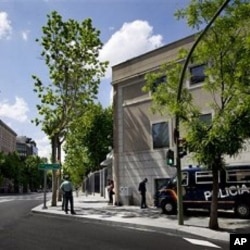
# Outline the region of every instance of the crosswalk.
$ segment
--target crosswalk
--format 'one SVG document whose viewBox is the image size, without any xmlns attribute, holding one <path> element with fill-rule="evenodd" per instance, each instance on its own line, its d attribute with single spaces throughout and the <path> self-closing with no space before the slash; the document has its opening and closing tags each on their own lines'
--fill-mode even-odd
<svg viewBox="0 0 250 250">
<path fill-rule="evenodd" d="M 0 196 L 0 203 L 15 201 L 25 200 L 29 201 L 27 200 L 43 200 L 44 198 L 43 194 L 38 194 L 40 195 L 19 195 L 15 196 L 17 195 L 11 196 L 12 195 L 8 196 Z"/>
<path fill-rule="evenodd" d="M 189 242 L 194 245 L 197 245 L 205 247 L 217 248 L 221 248 L 220 246 L 216 245 L 215 244 L 205 240 L 201 240 L 189 238 L 182 238 L 185 240 Z"/>
<path fill-rule="evenodd" d="M 181 237 L 186 241 L 190 243 L 190 244 L 202 247 L 202 249 L 210 249 L 212 250 L 214 248 L 221 249 L 221 247 L 211 242 L 206 240 L 202 240 L 193 238 Z M 135 230 L 149 232 L 156 232 L 156 230 L 154 229 L 140 228 L 139 226 L 138 228 L 132 227 L 125 227 L 128 228 Z"/>
</svg>

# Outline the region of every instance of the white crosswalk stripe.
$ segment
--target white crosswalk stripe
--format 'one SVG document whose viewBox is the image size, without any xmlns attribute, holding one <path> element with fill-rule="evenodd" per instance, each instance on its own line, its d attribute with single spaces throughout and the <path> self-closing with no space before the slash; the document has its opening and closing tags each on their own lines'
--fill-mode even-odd
<svg viewBox="0 0 250 250">
<path fill-rule="evenodd" d="M 217 248 L 221 248 L 221 247 L 214 244 L 208 241 L 204 240 L 200 240 L 188 238 L 182 238 L 195 245 L 197 245 L 209 247 Z"/>
<path fill-rule="evenodd" d="M 0 197 L 0 203 L 13 201 L 24 200 L 43 200 L 44 197 L 42 195 L 40 196 L 32 196 L 22 195 L 20 196 L 8 196 Z"/>
<path fill-rule="evenodd" d="M 0 199 L 0 203 L 11 201 L 10 199 Z"/>
</svg>

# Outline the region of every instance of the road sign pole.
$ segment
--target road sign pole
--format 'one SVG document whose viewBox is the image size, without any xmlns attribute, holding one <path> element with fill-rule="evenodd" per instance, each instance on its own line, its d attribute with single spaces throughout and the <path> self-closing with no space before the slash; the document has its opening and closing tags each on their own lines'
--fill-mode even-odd
<svg viewBox="0 0 250 250">
<path fill-rule="evenodd" d="M 60 169 L 61 165 L 57 163 L 50 164 L 46 163 L 42 163 L 38 165 L 38 169 L 43 170 L 44 172 L 44 204 L 43 209 L 47 209 L 46 203 L 46 199 L 47 183 L 47 170 L 53 170 L 53 172 L 56 170 Z"/>
<path fill-rule="evenodd" d="M 44 205 L 42 209 L 47 209 L 46 202 L 46 196 L 47 182 L 47 171 L 48 170 L 44 169 Z"/>
</svg>

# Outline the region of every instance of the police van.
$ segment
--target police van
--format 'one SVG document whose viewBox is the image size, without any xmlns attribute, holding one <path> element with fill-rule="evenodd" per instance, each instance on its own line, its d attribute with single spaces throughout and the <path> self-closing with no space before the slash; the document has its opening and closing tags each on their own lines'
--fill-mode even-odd
<svg viewBox="0 0 250 250">
<path fill-rule="evenodd" d="M 250 214 L 250 164 L 235 164 L 233 165 L 226 165 L 223 169 L 219 171 L 218 180 L 219 185 L 218 200 L 218 209 L 229 210 L 234 210 L 237 216 L 241 218 L 248 218 Z M 196 167 L 190 166 L 182 170 L 182 183 L 183 205 L 184 211 L 188 209 L 210 209 L 211 204 L 213 180 L 212 175 L 212 171 L 201 167 Z M 163 213 L 170 214 L 176 213 L 177 209 L 177 176 L 171 178 L 166 187 L 160 191 L 158 198 L 160 207 L 162 208 Z"/>
</svg>

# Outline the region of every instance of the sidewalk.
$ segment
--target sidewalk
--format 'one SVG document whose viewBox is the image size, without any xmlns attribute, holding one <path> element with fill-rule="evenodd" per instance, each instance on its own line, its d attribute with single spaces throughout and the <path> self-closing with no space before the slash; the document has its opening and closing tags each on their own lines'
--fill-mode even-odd
<svg viewBox="0 0 250 250">
<path fill-rule="evenodd" d="M 130 226 L 128 227 L 142 228 L 154 230 L 170 230 L 175 233 L 186 233 L 201 236 L 210 239 L 229 241 L 230 233 L 250 233 L 250 220 L 246 220 L 235 218 L 231 215 L 218 218 L 220 229 L 219 231 L 210 230 L 208 227 L 209 219 L 207 214 L 203 216 L 204 215 L 184 217 L 184 225 L 180 226 L 176 215 L 162 215 L 160 209 L 155 208 L 141 209 L 137 206 L 116 206 L 108 205 L 106 200 L 98 194 L 85 196 L 84 194 L 80 193 L 78 197 L 74 196 L 74 206 L 76 215 L 66 214 L 61 210 L 61 202 L 57 202 L 57 207 L 51 207 L 51 201 L 47 201 L 47 205 L 48 209 L 43 209 L 43 204 L 40 205 L 32 209 L 32 212 L 37 213 L 53 214 L 54 215 L 72 217 L 79 219 L 91 219 L 113 224 L 120 224 Z"/>
</svg>

